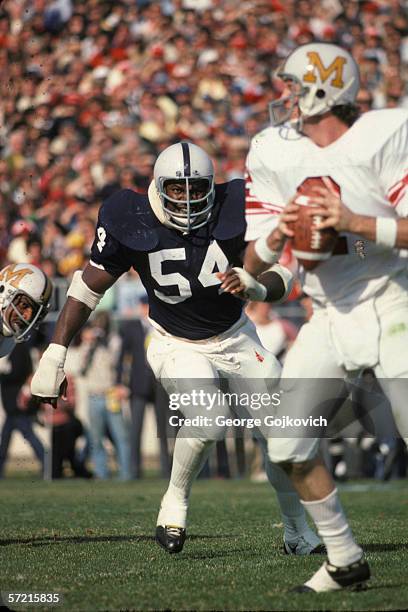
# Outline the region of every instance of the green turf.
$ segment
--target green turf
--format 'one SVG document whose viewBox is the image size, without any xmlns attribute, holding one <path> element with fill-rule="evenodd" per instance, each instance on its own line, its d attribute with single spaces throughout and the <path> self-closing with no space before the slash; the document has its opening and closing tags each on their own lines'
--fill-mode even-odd
<svg viewBox="0 0 408 612">
<path fill-rule="evenodd" d="M 1 569 L 1 591 L 56 591 L 64 594 L 65 602 L 57 610 L 223 610 L 392 610 L 408 608 L 408 484 L 399 483 L 342 491 L 342 499 L 355 533 L 367 552 L 373 575 L 370 589 L 360 593 L 345 592 L 315 595 L 293 595 L 288 592 L 289 588 L 306 580 L 322 561 L 321 557 L 308 558 L 288 557 L 281 554 L 282 528 L 274 495 L 267 484 L 253 484 L 247 481 L 198 481 L 194 487 L 190 518 L 189 538 L 181 555 L 170 556 L 154 543 L 153 534 L 158 504 L 165 485 L 164 481 L 152 480 L 131 483 L 70 481 L 51 483 L 18 478 L 1 481 L 2 527 L 0 539 Z"/>
</svg>

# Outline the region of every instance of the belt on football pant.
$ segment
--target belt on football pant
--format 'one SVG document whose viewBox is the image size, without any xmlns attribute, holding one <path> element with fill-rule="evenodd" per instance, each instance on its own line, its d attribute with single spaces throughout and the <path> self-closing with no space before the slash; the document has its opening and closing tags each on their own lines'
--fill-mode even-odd
<svg viewBox="0 0 408 612">
<path fill-rule="evenodd" d="M 347 238 L 344 236 L 340 236 L 337 240 L 334 247 L 332 254 L 333 255 L 345 255 L 349 253 L 347 241 Z"/>
</svg>

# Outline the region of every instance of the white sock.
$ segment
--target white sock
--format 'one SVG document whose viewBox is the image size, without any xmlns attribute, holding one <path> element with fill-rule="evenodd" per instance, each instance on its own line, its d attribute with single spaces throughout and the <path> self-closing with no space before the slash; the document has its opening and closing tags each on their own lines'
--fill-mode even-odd
<svg viewBox="0 0 408 612">
<path fill-rule="evenodd" d="M 174 449 L 172 470 L 168 488 L 161 502 L 161 506 L 157 520 L 157 525 L 169 525 L 185 528 L 187 518 L 188 500 L 192 484 L 203 466 L 214 443 L 213 441 L 205 440 L 201 440 L 197 438 L 186 438 L 177 436 Z"/>
<path fill-rule="evenodd" d="M 291 481 L 284 470 L 278 464 L 273 464 L 270 460 L 266 458 L 266 472 L 270 483 L 275 489 L 280 507 L 284 526 L 284 538 L 287 543 L 295 543 L 298 539 L 300 535 L 307 536 L 307 540 L 316 547 L 321 541 L 313 532 L 308 525 L 305 511 L 293 486 Z"/>
<path fill-rule="evenodd" d="M 334 489 L 328 496 L 320 500 L 307 502 L 302 500 L 303 505 L 306 509 L 316 525 L 318 532 L 327 548 L 329 561 L 333 565 L 339 567 L 351 564 L 355 562 L 361 558 L 363 551 L 355 542 L 352 533 L 345 516 L 338 496 L 337 489 Z"/>
</svg>

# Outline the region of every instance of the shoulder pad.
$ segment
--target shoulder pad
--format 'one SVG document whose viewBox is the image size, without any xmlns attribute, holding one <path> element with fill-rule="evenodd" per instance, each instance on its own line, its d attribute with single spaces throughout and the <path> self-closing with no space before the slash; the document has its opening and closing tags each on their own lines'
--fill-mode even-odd
<svg viewBox="0 0 408 612">
<path fill-rule="evenodd" d="M 245 181 L 242 179 L 235 179 L 227 183 L 216 185 L 216 209 L 212 234 L 216 239 L 225 240 L 236 237 L 244 233 L 246 229 L 245 216 Z"/>
<path fill-rule="evenodd" d="M 129 189 L 124 189 L 110 196 L 103 204 L 99 213 L 99 222 L 106 230 L 110 234 L 119 242 L 129 248 L 135 250 L 150 250 L 156 246 L 158 242 L 157 228 L 160 227 L 160 223 L 152 211 L 147 195 L 137 193 Z"/>
</svg>

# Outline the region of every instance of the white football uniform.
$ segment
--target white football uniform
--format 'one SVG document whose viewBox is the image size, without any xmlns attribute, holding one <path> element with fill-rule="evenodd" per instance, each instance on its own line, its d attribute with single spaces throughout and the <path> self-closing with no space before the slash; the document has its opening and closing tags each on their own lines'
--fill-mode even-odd
<svg viewBox="0 0 408 612">
<path fill-rule="evenodd" d="M 301 271 L 304 291 L 313 298 L 314 314 L 310 322 L 304 325 L 287 357 L 282 374 L 284 378 L 333 378 L 371 366 L 379 379 L 408 376 L 408 279 L 405 252 L 379 246 L 356 235 L 346 233 L 341 236 L 343 254 L 334 254 L 311 272 Z M 253 138 L 247 161 L 247 240 L 253 240 L 262 235 L 267 235 L 277 226 L 279 213 L 307 178 L 329 176 L 340 188 L 342 201 L 353 212 L 368 216 L 397 218 L 408 216 L 408 111 L 401 109 L 387 109 L 365 113 L 344 135 L 327 147 L 320 147 L 288 126 L 268 128 Z M 317 449 L 316 439 L 293 440 L 285 450 L 284 445 L 274 444 L 273 460 L 288 459 L 300 461 L 310 457 Z M 401 434 L 408 437 L 408 409 L 396 386 L 391 383 L 387 391 Z M 302 411 L 310 414 L 312 405 L 304 399 Z M 280 408 L 290 410 L 290 393 Z M 318 394 L 323 401 L 325 395 L 321 383 Z"/>
<path fill-rule="evenodd" d="M 170 335 L 156 325 L 148 346 L 147 355 L 148 361 L 155 375 L 169 394 L 191 394 L 197 380 L 197 388 L 201 389 L 213 397 L 214 405 L 209 401 L 200 406 L 192 404 L 181 405 L 179 409 L 188 418 L 193 418 L 198 415 L 208 415 L 210 423 L 201 423 L 196 426 L 185 427 L 185 432 L 178 435 L 211 440 L 222 439 L 225 435 L 225 427 L 219 426 L 215 421 L 216 416 L 231 417 L 235 413 L 240 416 L 261 416 L 251 409 L 251 405 L 243 410 L 229 401 L 228 395 L 219 394 L 220 378 L 228 382 L 227 393 L 239 394 L 270 393 L 272 390 L 265 381 L 272 381 L 272 385 L 278 384 L 281 369 L 279 363 L 272 353 L 264 349 L 260 341 L 253 323 L 243 314 L 237 323 L 226 332 L 204 340 L 192 341 Z"/>
</svg>

